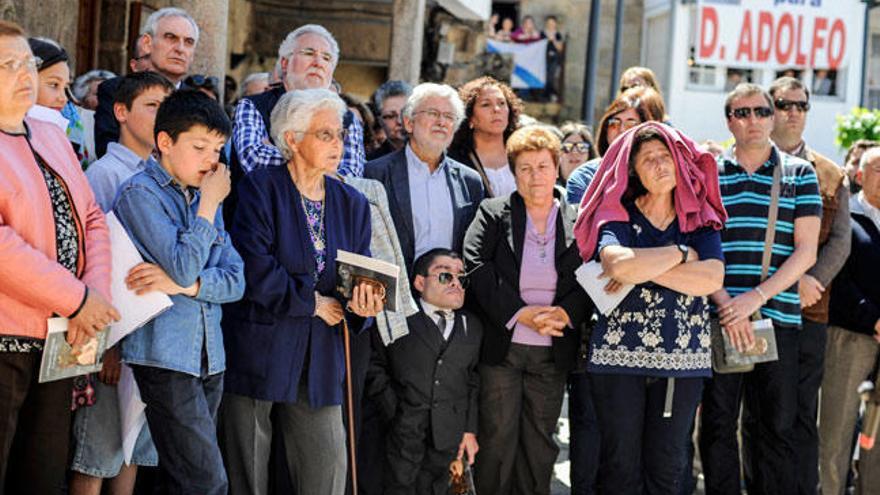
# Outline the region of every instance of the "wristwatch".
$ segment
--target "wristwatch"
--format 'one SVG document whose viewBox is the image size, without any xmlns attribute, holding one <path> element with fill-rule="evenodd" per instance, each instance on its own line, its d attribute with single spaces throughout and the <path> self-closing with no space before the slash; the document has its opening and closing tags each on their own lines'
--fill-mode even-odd
<svg viewBox="0 0 880 495">
<path fill-rule="evenodd" d="M 688 246 L 687 246 L 683 244 L 678 244 L 677 247 L 680 252 L 681 252 L 682 256 L 681 263 L 686 263 L 688 258 L 689 250 Z"/>
</svg>

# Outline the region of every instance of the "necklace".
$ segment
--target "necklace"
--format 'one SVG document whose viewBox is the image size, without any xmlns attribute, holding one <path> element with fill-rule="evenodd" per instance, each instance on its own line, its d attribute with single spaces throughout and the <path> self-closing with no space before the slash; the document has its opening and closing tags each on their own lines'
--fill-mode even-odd
<svg viewBox="0 0 880 495">
<path fill-rule="evenodd" d="M 320 215 L 318 223 L 317 230 L 312 226 L 312 222 L 309 221 L 309 213 L 305 201 L 304 196 L 300 193 L 300 199 L 303 210 L 307 220 L 307 227 L 313 242 L 314 248 L 318 251 L 322 251 L 325 249 L 324 232 L 324 220 L 325 208 L 321 201 L 316 201 L 315 203 L 320 204 Z"/>
</svg>

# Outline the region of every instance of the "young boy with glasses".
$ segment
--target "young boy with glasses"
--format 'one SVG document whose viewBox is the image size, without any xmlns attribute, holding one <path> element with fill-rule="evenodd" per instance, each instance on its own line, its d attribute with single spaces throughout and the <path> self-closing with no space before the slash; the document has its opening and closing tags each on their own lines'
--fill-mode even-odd
<svg viewBox="0 0 880 495">
<path fill-rule="evenodd" d="M 373 332 L 373 352 L 368 380 L 368 393 L 380 403 L 391 425 L 386 447 L 388 466 L 385 494 L 447 494 L 449 464 L 456 459 L 472 464 L 479 447 L 476 439 L 479 378 L 477 372 L 483 324 L 471 314 L 461 310 L 468 281 L 460 254 L 448 249 L 435 248 L 422 255 L 414 264 L 413 286 L 420 295 L 420 312 L 408 318 L 409 334 L 384 347 L 377 333 Z"/>
</svg>

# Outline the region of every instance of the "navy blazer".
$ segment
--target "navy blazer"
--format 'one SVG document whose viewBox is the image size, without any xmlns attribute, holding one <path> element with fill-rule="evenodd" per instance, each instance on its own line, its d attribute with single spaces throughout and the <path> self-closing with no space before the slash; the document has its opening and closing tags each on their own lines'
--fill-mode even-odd
<svg viewBox="0 0 880 495">
<path fill-rule="evenodd" d="M 230 234 L 234 245 L 244 260 L 246 287 L 243 299 L 224 308 L 223 325 L 227 362 L 224 391 L 261 400 L 277 402 L 296 402 L 304 362 L 308 362 L 308 402 L 314 408 L 341 404 L 343 399 L 344 359 L 341 325 L 331 328 L 315 315 L 315 291 L 346 303 L 336 291 L 336 250 L 341 249 L 368 256 L 371 237 L 370 210 L 366 198 L 355 189 L 335 179 L 325 177 L 325 232 L 327 249 L 326 266 L 316 285 L 313 277 L 316 267 L 313 248 L 299 193 L 290 177 L 287 167 L 271 167 L 246 174 L 239 186 L 239 204 Z M 346 318 L 351 332 L 359 332 L 366 321 L 346 311 Z"/>
<path fill-rule="evenodd" d="M 364 170 L 364 176 L 382 182 L 387 192 L 391 214 L 394 221 L 407 269 L 407 273 L 412 273 L 415 254 L 415 239 L 405 147 L 392 153 L 367 163 Z M 485 195 L 481 179 L 477 173 L 449 157 L 444 157 L 448 188 L 451 193 L 453 208 L 453 251 L 461 252 L 465 233 Z"/>
<path fill-rule="evenodd" d="M 880 318 L 880 285 L 877 281 L 878 267 L 880 267 L 880 231 L 871 219 L 866 214 L 856 195 L 849 200 L 852 234 L 852 245 L 850 254 L 844 266 L 832 284 L 830 308 L 830 324 L 858 333 L 873 336 L 876 323 Z"/>
</svg>

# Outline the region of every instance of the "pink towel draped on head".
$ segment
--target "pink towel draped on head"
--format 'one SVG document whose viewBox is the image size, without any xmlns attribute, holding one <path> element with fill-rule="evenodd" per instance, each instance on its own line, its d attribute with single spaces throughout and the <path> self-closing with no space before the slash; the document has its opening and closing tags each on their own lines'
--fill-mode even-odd
<svg viewBox="0 0 880 495">
<path fill-rule="evenodd" d="M 629 221 L 629 216 L 621 200 L 627 188 L 629 159 L 634 138 L 639 131 L 648 127 L 656 129 L 663 137 L 676 165 L 676 186 L 674 190 L 674 203 L 681 232 L 688 233 L 707 226 L 720 230 L 728 218 L 723 206 L 720 193 L 716 160 L 711 154 L 702 150 L 689 138 L 677 130 L 659 122 L 646 122 L 624 133 L 608 149 L 589 187 L 583 197 L 574 231 L 581 257 L 585 260 L 592 259 L 598 240 L 599 230 L 604 223 L 616 221 Z"/>
</svg>

